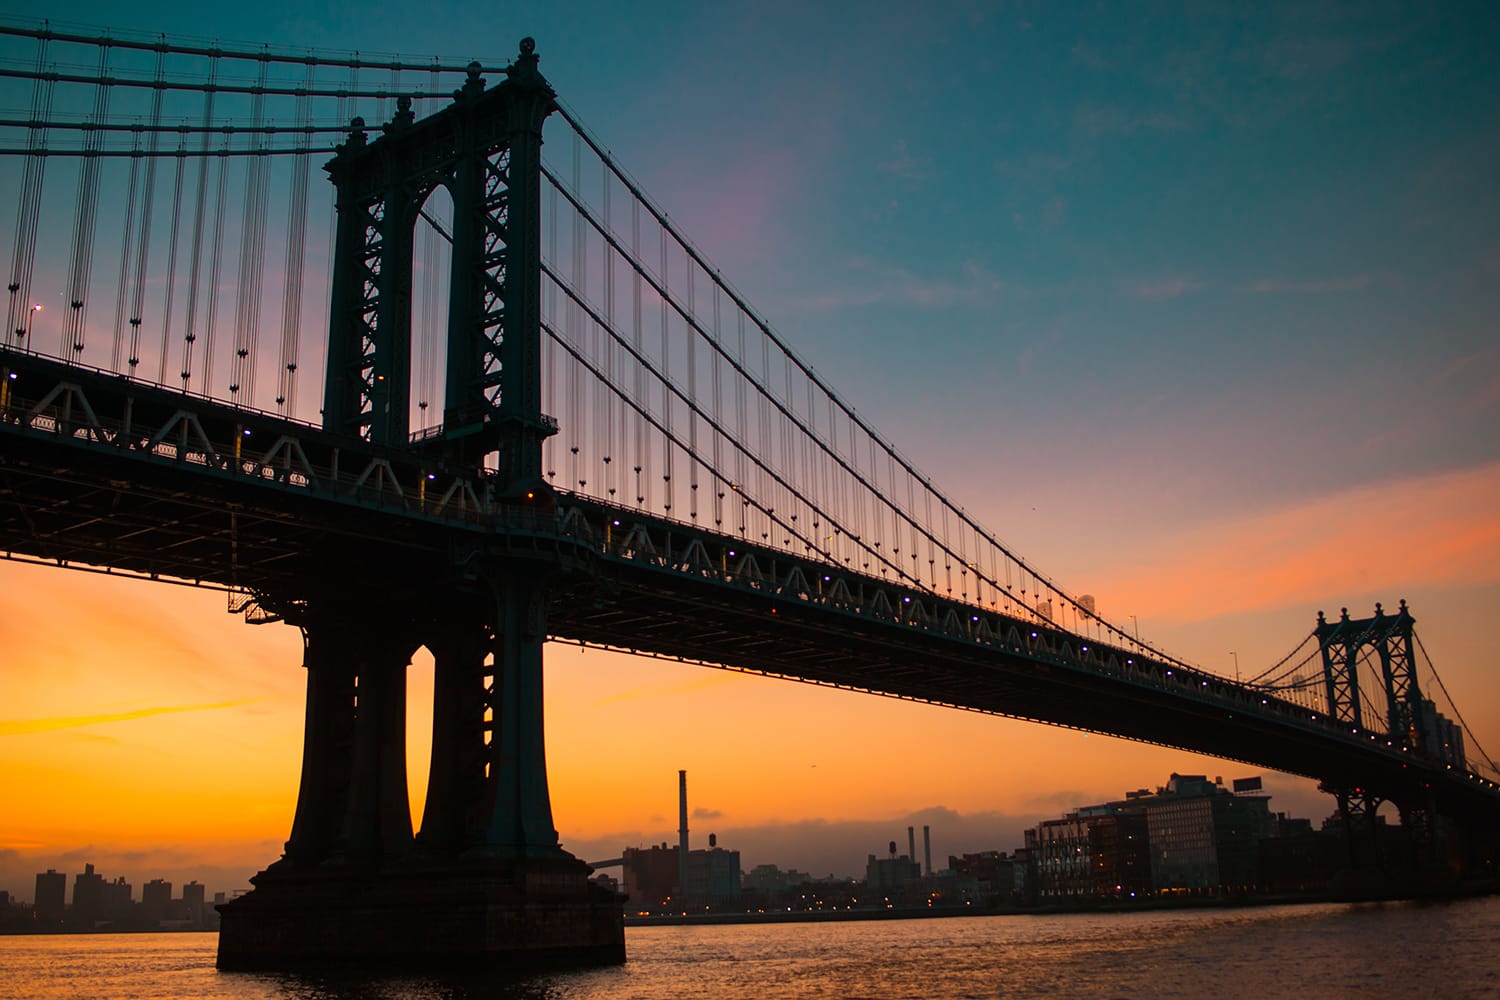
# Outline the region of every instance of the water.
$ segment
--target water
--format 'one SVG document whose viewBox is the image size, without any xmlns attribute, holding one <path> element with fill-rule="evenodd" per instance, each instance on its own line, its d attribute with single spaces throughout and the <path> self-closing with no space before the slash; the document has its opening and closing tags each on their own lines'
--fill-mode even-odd
<svg viewBox="0 0 1500 1000">
<path fill-rule="evenodd" d="M 773 998 L 964 998 L 1045 996 L 1270 998 L 1295 995 L 1314 997 L 1500 997 L 1500 897 L 1436 904 L 1323 905 L 1094 915 L 998 916 L 888 922 L 632 928 L 626 932 L 630 960 L 624 967 L 537 976 L 518 980 L 490 979 L 317 977 L 216 972 L 213 965 L 216 940 L 213 934 L 185 934 L 0 937 L 0 997 L 53 998 L 283 1000 L 596 1000 L 600 998 L 766 1000 Z"/>
</svg>

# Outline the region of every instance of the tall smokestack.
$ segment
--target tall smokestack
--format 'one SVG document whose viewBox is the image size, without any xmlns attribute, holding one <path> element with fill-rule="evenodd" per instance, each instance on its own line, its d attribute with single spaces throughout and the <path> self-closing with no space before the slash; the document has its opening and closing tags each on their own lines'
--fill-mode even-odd
<svg viewBox="0 0 1500 1000">
<path fill-rule="evenodd" d="M 909 845 L 908 859 L 915 862 L 915 849 L 914 826 L 908 826 L 908 847 Z"/>
<path fill-rule="evenodd" d="M 679 770 L 679 816 L 680 820 L 679 831 L 679 901 L 684 901 L 687 893 L 687 881 L 689 837 L 686 770 Z"/>
<path fill-rule="evenodd" d="M 932 865 L 930 835 L 930 826 L 924 825 L 923 830 L 924 852 L 924 871 L 927 876 L 932 876 Z"/>
</svg>

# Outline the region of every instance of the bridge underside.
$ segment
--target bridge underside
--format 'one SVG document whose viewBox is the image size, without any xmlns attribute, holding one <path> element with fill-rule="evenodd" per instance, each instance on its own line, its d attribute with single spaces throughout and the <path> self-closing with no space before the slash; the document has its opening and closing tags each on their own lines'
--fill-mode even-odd
<svg viewBox="0 0 1500 1000">
<path fill-rule="evenodd" d="M 201 582 L 251 592 L 271 614 L 289 615 L 319 592 L 414 609 L 485 593 L 480 563 L 542 557 L 564 568 L 549 587 L 548 632 L 554 637 L 1057 724 L 1201 752 L 1397 798 L 1435 790 L 1447 811 L 1493 813 L 1492 795 L 1458 784 L 1362 733 L 1354 738 L 1302 713 L 1263 709 L 1260 694 L 1213 677 L 1159 669 L 1093 669 L 1058 646 L 969 641 L 929 623 L 878 617 L 772 588 L 745 587 L 717 572 L 685 570 L 681 561 L 624 554 L 618 537 L 634 524 L 667 548 L 702 541 L 711 549 L 755 554 L 755 547 L 674 522 L 573 497 L 558 500 L 573 519 L 563 528 L 556 513 L 493 504 L 475 494 L 484 484 L 417 452 L 384 449 L 271 417 L 193 400 L 189 434 L 180 395 L 27 357 L 4 358 L 36 396 L 62 381 L 76 386 L 94 416 L 74 415 L 75 425 L 0 423 L 0 538 L 8 552 L 41 560 Z M 785 553 L 760 552 L 763 565 L 789 561 Z M 127 412 L 136 430 L 117 431 Z"/>
<path fill-rule="evenodd" d="M 952 627 L 984 610 L 913 594 L 924 614 L 871 615 L 872 581 L 678 523 L 565 495 L 556 510 L 496 500 L 484 479 L 413 450 L 391 450 L 262 415 L 192 400 L 108 376 L 92 376 L 33 358 L 0 357 L 19 374 L 0 433 L 0 542 L 13 556 L 238 588 L 269 614 L 300 624 L 309 640 L 309 734 L 315 706 L 320 683 L 344 733 L 323 749 L 309 736 L 298 813 L 286 860 L 258 878 L 255 894 L 224 912 L 246 950 L 226 963 L 251 965 L 264 942 L 279 956 L 296 940 L 331 958 L 348 949 L 294 916 L 320 897 L 348 909 L 355 944 L 395 921 L 405 884 L 459 867 L 503 896 L 502 886 L 534 886 L 538 915 L 572 907 L 571 927 L 593 934 L 601 904 L 551 830 L 540 741 L 540 643 L 549 636 L 1066 726 L 1241 760 L 1490 828 L 1498 813 L 1495 794 L 1366 733 L 1353 734 L 1217 678 L 1082 647 L 1063 633 L 995 617 L 990 639 Z M 425 826 L 413 836 L 404 804 L 404 755 L 378 718 L 390 716 L 410 650 L 432 647 L 453 692 L 451 724 L 438 725 Z M 319 667 L 317 612 L 331 603 L 358 633 L 405 622 L 380 671 Z M 822 579 L 860 597 L 842 603 L 826 599 L 821 585 L 750 584 L 730 563 L 754 556 L 771 580 Z M 440 955 L 455 939 L 444 932 L 425 940 L 416 929 L 401 937 L 419 954 Z M 483 649 L 440 653 L 445 637 L 479 634 Z M 447 908 L 476 905 L 454 878 Z M 573 884 L 571 903 L 546 897 L 559 880 Z M 348 667 L 364 655 L 351 649 L 326 661 Z M 507 596 L 505 581 L 526 578 L 523 597 Z M 74 387 L 44 406 L 39 400 L 57 384 Z M 603 962 L 613 945 L 580 945 Z M 477 922 L 502 927 L 502 911 Z M 533 829 L 507 841 L 516 822 Z M 519 635 L 533 652 L 516 654 Z"/>
</svg>

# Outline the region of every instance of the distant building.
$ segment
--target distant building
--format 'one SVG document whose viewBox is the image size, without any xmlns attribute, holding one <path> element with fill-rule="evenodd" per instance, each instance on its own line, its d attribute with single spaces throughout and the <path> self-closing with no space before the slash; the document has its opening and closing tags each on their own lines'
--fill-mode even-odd
<svg viewBox="0 0 1500 1000">
<path fill-rule="evenodd" d="M 644 849 L 626 847 L 622 854 L 622 882 L 628 901 L 627 906 L 633 911 L 658 912 L 676 895 L 679 876 L 678 847 L 663 844 Z"/>
<path fill-rule="evenodd" d="M 91 863 L 87 863 L 84 872 L 75 875 L 70 921 L 75 925 L 87 929 L 107 920 L 109 905 L 105 879 L 95 871 L 95 866 Z"/>
<path fill-rule="evenodd" d="M 1031 895 L 1040 900 L 1106 896 L 1131 898 L 1153 892 L 1244 892 L 1256 885 L 1260 877 L 1259 848 L 1272 829 L 1267 797 L 1261 794 L 1259 779 L 1240 779 L 1235 794 L 1202 775 L 1172 775 L 1165 787 L 1128 793 L 1124 800 L 1080 808 L 1059 819 L 1049 820 L 1026 832 Z"/>
<path fill-rule="evenodd" d="M 182 903 L 186 919 L 190 920 L 194 927 L 205 927 L 206 909 L 206 887 L 195 880 L 185 884 L 182 888 Z"/>
<path fill-rule="evenodd" d="M 169 917 L 172 901 L 173 883 L 158 878 L 147 882 L 143 887 L 140 916 L 147 925 L 156 926 Z"/>
<path fill-rule="evenodd" d="M 706 850 L 690 850 L 688 854 L 686 899 L 701 907 L 706 906 L 713 908 L 737 907 L 741 898 L 740 852 L 720 848 L 715 845 Z"/>
<path fill-rule="evenodd" d="M 1019 864 L 1015 857 L 999 851 L 987 851 L 976 853 L 967 853 L 961 856 L 949 856 L 947 868 L 956 874 L 973 879 L 980 899 L 1008 902 L 1016 898 L 1024 886 L 1024 862 Z"/>
<path fill-rule="evenodd" d="M 1025 831 L 1025 844 L 1030 854 L 1035 894 L 1040 899 L 1074 898 L 1093 894 L 1092 854 L 1089 838 L 1089 820 L 1074 813 L 1062 818 L 1044 821 L 1035 828 Z"/>
<path fill-rule="evenodd" d="M 37 873 L 34 900 L 34 915 L 38 922 L 53 924 L 61 923 L 65 915 L 66 875 L 50 868 L 46 873 Z"/>
<path fill-rule="evenodd" d="M 1152 890 L 1151 869 L 1151 849 L 1147 819 L 1143 813 L 1122 811 L 1090 818 L 1088 830 L 1090 862 L 1094 895 L 1106 897 L 1135 898 L 1148 894 Z"/>
<path fill-rule="evenodd" d="M 921 866 L 908 855 L 896 856 L 893 850 L 889 857 L 879 858 L 873 854 L 868 855 L 866 874 L 866 891 L 872 894 L 877 893 L 887 894 L 898 893 L 921 880 Z"/>
<path fill-rule="evenodd" d="M 742 891 L 739 852 L 713 846 L 708 849 L 690 850 L 687 856 L 687 887 L 680 887 L 679 846 L 663 844 L 646 849 L 626 848 L 622 853 L 622 874 L 623 890 L 629 898 L 627 905 L 634 912 L 654 912 L 678 910 L 691 906 L 697 910 L 707 907 L 717 909 L 738 908 Z"/>
</svg>

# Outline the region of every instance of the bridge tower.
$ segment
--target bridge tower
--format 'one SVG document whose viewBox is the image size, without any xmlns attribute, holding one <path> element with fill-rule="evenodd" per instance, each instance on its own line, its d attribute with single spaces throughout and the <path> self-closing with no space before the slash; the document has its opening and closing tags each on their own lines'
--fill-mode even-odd
<svg viewBox="0 0 1500 1000">
<path fill-rule="evenodd" d="M 542 664 L 550 589 L 571 558 L 556 538 L 553 497 L 541 473 L 541 444 L 557 427 L 541 410 L 541 158 L 542 124 L 557 105 L 528 37 L 500 85 L 488 88 L 476 62 L 449 107 L 417 121 L 406 97 L 374 138 L 359 118 L 327 168 L 337 199 L 324 429 L 395 451 L 420 450 L 427 461 L 489 477 L 504 514 L 486 541 L 454 555 L 445 578 L 419 581 L 398 570 L 383 578 L 337 567 L 260 602 L 303 629 L 308 677 L 303 766 L 296 813 L 283 858 L 253 879 L 254 891 L 222 908 L 219 966 L 227 968 L 275 967 L 339 958 L 401 963 L 618 962 L 624 958 L 622 898 L 591 883 L 587 866 L 563 850 L 553 824 L 544 758 Z M 410 423 L 414 231 L 424 201 L 440 185 L 451 193 L 454 209 L 450 303 L 442 428 L 413 442 Z M 422 828 L 414 836 L 407 801 L 405 750 L 405 672 L 414 651 L 425 644 L 435 656 L 433 750 Z"/>
<path fill-rule="evenodd" d="M 1439 756 L 1443 748 L 1431 745 L 1433 708 L 1423 699 L 1417 675 L 1413 641 L 1414 620 L 1402 599 L 1397 615 L 1387 615 L 1378 602 L 1372 618 L 1351 619 L 1346 607 L 1337 622 L 1328 622 L 1321 611 L 1315 631 L 1323 664 L 1329 716 L 1359 731 L 1364 728 L 1358 670 L 1360 659 L 1369 650 L 1379 659 L 1385 703 L 1384 722 L 1389 740 L 1420 755 Z M 1377 811 L 1383 799 L 1361 787 L 1324 785 L 1325 789 L 1335 795 L 1350 841 L 1351 860 L 1357 868 L 1384 864 L 1379 845 Z M 1433 864 L 1441 859 L 1443 832 L 1429 793 L 1412 792 L 1394 799 L 1420 864 Z"/>
</svg>

